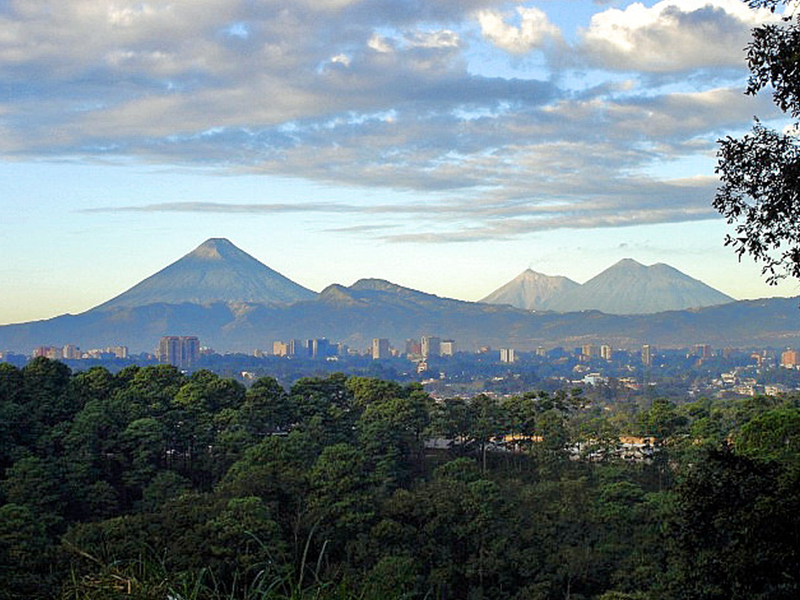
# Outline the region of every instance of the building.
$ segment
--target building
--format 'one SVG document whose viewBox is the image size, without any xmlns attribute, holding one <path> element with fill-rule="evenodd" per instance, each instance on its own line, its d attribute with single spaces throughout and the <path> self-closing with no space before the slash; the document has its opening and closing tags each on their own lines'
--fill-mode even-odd
<svg viewBox="0 0 800 600">
<path fill-rule="evenodd" d="M 598 355 L 598 349 L 595 345 L 591 344 L 586 344 L 581 347 L 580 357 L 581 355 L 582 360 L 588 360 L 596 358 Z"/>
<path fill-rule="evenodd" d="M 694 348 L 693 355 L 698 357 L 702 359 L 708 359 L 712 357 L 712 347 L 708 344 L 696 344 Z"/>
<path fill-rule="evenodd" d="M 58 347 L 52 346 L 44 346 L 36 348 L 33 352 L 33 357 L 44 357 L 53 360 L 58 360 L 62 358 L 62 349 Z"/>
<path fill-rule="evenodd" d="M 158 355 L 159 362 L 172 365 L 182 369 L 191 368 L 196 364 L 200 356 L 200 346 L 199 339 L 195 336 L 163 336 L 159 342 Z"/>
<path fill-rule="evenodd" d="M 334 356 L 337 352 L 335 345 L 333 345 L 325 338 L 320 338 L 316 339 L 308 340 L 308 353 L 311 358 L 327 358 L 330 356 Z"/>
<path fill-rule="evenodd" d="M 443 340 L 440 345 L 441 356 L 453 356 L 456 352 L 456 342 L 453 340 Z"/>
<path fill-rule="evenodd" d="M 282 357 L 288 356 L 289 352 L 289 347 L 287 343 L 280 341 L 274 341 L 273 344 L 272 355 Z"/>
<path fill-rule="evenodd" d="M 800 368 L 800 353 L 797 351 L 792 349 L 788 349 L 781 353 L 780 364 L 781 367 L 792 369 L 796 369 Z"/>
<path fill-rule="evenodd" d="M 648 367 L 652 366 L 654 350 L 655 349 L 648 344 L 644 344 L 642 347 L 641 356 L 642 364 Z"/>
<path fill-rule="evenodd" d="M 80 359 L 82 355 L 79 347 L 72 344 L 66 344 L 62 349 L 62 358 L 69 360 L 76 360 Z"/>
<path fill-rule="evenodd" d="M 389 340 L 385 338 L 375 338 L 372 340 L 371 353 L 372 360 L 378 360 L 390 358 L 390 347 Z"/>
<path fill-rule="evenodd" d="M 516 360 L 516 354 L 514 348 L 504 348 L 500 350 L 500 362 L 507 363 L 514 363 Z"/>
<path fill-rule="evenodd" d="M 286 356 L 299 357 L 307 355 L 307 350 L 303 346 L 301 340 L 296 339 L 292 339 L 287 342 L 287 352 Z"/>
<path fill-rule="evenodd" d="M 407 339 L 405 343 L 405 353 L 407 357 L 417 357 L 421 356 L 421 345 L 419 340 L 413 339 Z"/>
<path fill-rule="evenodd" d="M 440 338 L 432 336 L 422 336 L 421 341 L 421 356 L 426 359 L 430 357 L 440 356 L 441 352 L 441 342 Z"/>
<path fill-rule="evenodd" d="M 606 344 L 600 345 L 600 357 L 607 361 L 612 361 L 612 347 Z"/>
<path fill-rule="evenodd" d="M 114 358 L 120 359 L 124 359 L 128 358 L 129 350 L 127 346 L 113 346 L 106 348 L 106 351 L 114 356 Z"/>
</svg>

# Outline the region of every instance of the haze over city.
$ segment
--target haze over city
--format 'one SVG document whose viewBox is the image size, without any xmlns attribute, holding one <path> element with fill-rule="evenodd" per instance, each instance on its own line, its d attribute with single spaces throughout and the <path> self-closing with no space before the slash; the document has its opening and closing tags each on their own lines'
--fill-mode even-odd
<svg viewBox="0 0 800 600">
<path fill-rule="evenodd" d="M 648 264 L 663 261 L 737 299 L 798 294 L 797 281 L 766 287 L 757 266 L 722 246 L 727 227 L 713 208 L 716 139 L 748 130 L 754 115 L 773 127 L 783 126 L 768 94 L 744 96 L 747 73 L 743 52 L 754 24 L 778 17 L 735 0 L 668 0 L 643 3 L 444 1 L 423 3 L 341 0 L 251 2 L 212 0 L 191 3 L 32 0 L 0 3 L 0 177 L 2 181 L 0 233 L 0 324 L 89 310 L 155 272 L 210 237 L 229 237 L 259 260 L 313 291 L 371 276 L 445 296 L 477 301 L 528 267 L 552 275 L 565 275 L 581 283 L 624 257 Z"/>
</svg>

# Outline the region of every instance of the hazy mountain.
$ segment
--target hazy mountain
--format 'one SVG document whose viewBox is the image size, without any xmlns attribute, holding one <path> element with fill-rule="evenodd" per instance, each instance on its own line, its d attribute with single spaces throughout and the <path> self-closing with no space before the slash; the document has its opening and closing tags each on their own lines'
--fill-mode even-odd
<svg viewBox="0 0 800 600">
<path fill-rule="evenodd" d="M 175 304 L 187 303 L 206 304 L 218 302 L 288 303 L 315 298 L 316 294 L 273 270 L 223 238 L 213 238 L 206 241 L 191 252 L 128 290 L 94 309 L 98 310 L 139 307 L 158 303 Z"/>
<path fill-rule="evenodd" d="M 587 310 L 598 310 L 608 314 L 650 314 L 665 311 L 720 305 L 734 301 L 734 299 L 668 265 L 662 263 L 646 266 L 631 259 L 623 259 L 575 289 L 565 291 L 547 299 L 546 308 L 563 312 Z"/>
<path fill-rule="evenodd" d="M 428 294 L 379 280 L 362 280 L 351 286 L 331 285 L 314 299 L 290 304 L 223 303 L 207 304 L 156 304 L 130 308 L 124 307 L 90 311 L 77 316 L 67 315 L 44 321 L 0 327 L 0 349 L 29 352 L 36 346 L 74 343 L 85 349 L 127 344 L 133 352 L 153 351 L 161 335 L 199 335 L 201 343 L 222 351 L 250 352 L 256 348 L 269 348 L 273 340 L 300 339 L 326 337 L 363 350 L 374 337 L 385 337 L 401 348 L 405 339 L 429 335 L 455 339 L 460 349 L 471 351 L 483 345 L 531 350 L 540 345 L 573 347 L 586 343 L 607 343 L 616 347 L 635 347 L 647 342 L 662 347 L 680 347 L 704 342 L 716 346 L 800 346 L 800 314 L 797 297 L 734 302 L 707 308 L 666 312 L 650 315 L 613 315 L 595 311 L 568 313 L 545 312 L 535 313 L 506 306 L 459 301 Z"/>
<path fill-rule="evenodd" d="M 549 307 L 565 309 L 573 301 L 583 312 L 533 312 L 504 305 L 469 302 L 444 298 L 377 279 L 363 279 L 348 287 L 333 284 L 317 295 L 274 272 L 224 239 L 211 239 L 186 256 L 107 303 L 79 315 L 66 315 L 47 320 L 0 327 L 0 349 L 30 353 L 35 346 L 75 344 L 85 349 L 127 344 L 132 352 L 153 351 L 162 335 L 198 335 L 202 343 L 223 351 L 251 352 L 254 348 L 269 348 L 273 340 L 326 338 L 363 349 L 376 337 L 386 337 L 399 346 L 408 338 L 432 335 L 454 339 L 460 349 L 473 350 L 480 346 L 513 347 L 522 350 L 555 345 L 570 347 L 584 343 L 606 343 L 622 348 L 647 343 L 668 347 L 679 347 L 703 342 L 718 346 L 783 346 L 800 344 L 800 315 L 797 298 L 737 302 L 665 265 L 645 267 L 631 260 L 621 261 L 582 286 L 566 285 L 561 304 L 548 300 Z M 670 306 L 667 301 L 691 305 L 728 302 L 717 307 L 644 314 L 633 314 Z M 586 309 L 587 305 L 601 307 L 622 315 Z"/>
<path fill-rule="evenodd" d="M 562 294 L 566 295 L 579 288 L 579 284 L 568 278 L 561 276 L 548 276 L 528 269 L 484 298 L 480 302 L 492 304 L 507 304 L 521 309 L 536 310 L 547 309 L 549 300 L 555 296 Z"/>
</svg>

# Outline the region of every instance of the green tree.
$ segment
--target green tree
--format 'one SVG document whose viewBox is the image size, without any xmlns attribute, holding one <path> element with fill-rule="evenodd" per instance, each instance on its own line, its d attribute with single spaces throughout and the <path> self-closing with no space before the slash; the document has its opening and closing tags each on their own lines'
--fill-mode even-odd
<svg viewBox="0 0 800 600">
<path fill-rule="evenodd" d="M 797 136 L 800 132 L 800 124 L 795 120 L 792 132 L 780 133 L 766 127 L 757 121 L 751 132 L 739 139 L 728 137 L 720 142 L 717 171 L 722 182 L 712 205 L 732 224 L 736 223 L 735 234 L 726 236 L 726 245 L 732 246 L 739 257 L 748 254 L 762 264 L 762 272 L 768 283 L 773 284 L 788 276 L 800 279 L 800 144 Z M 752 8 L 768 8 L 773 11 L 782 5 L 785 9 L 781 22 L 762 25 L 753 29 L 753 37 L 747 49 L 747 59 L 751 74 L 745 93 L 753 95 L 768 86 L 772 88 L 774 103 L 796 120 L 800 115 L 800 30 L 796 5 L 787 0 L 749 0 Z"/>
<path fill-rule="evenodd" d="M 296 421 L 298 416 L 296 407 L 283 387 L 273 377 L 263 377 L 258 379 L 246 393 L 244 402 L 239 410 L 237 422 L 244 430 L 248 440 L 257 441 L 275 432 L 286 432 Z"/>
<path fill-rule="evenodd" d="M 30 412 L 23 407 L 23 377 L 21 371 L 12 365 L 5 363 L 0 363 L 0 474 L 23 454 L 26 447 L 32 443 L 32 421 Z"/>
<path fill-rule="evenodd" d="M 753 599 L 774 600 L 797 598 L 800 593 L 800 547 L 797 543 L 797 533 L 800 529 L 800 497 L 797 478 L 784 478 L 777 463 L 760 463 L 725 450 L 711 451 L 685 468 L 684 476 L 676 490 L 676 506 L 667 534 L 670 567 L 665 579 L 667 593 L 658 594 L 662 597 L 690 600 L 749 600 Z"/>
<path fill-rule="evenodd" d="M 425 393 L 416 391 L 404 397 L 384 397 L 368 404 L 356 426 L 359 441 L 371 466 L 374 478 L 384 491 L 391 491 L 398 485 L 407 485 L 415 467 L 417 473 L 422 473 L 424 454 L 424 439 L 423 434 L 429 422 L 429 408 L 430 400 Z"/>
<path fill-rule="evenodd" d="M 347 379 L 342 373 L 335 373 L 326 378 L 302 378 L 295 382 L 290 391 L 291 400 L 298 412 L 298 427 L 313 434 L 325 445 L 332 445 L 336 443 L 346 443 L 351 441 L 354 426 L 361 413 L 361 408 L 354 403 L 353 393 L 346 386 Z"/>
<path fill-rule="evenodd" d="M 359 449 L 348 444 L 340 443 L 324 448 L 311 471 L 309 480 L 311 485 L 310 506 L 321 538 L 330 545 L 330 553 L 340 556 L 353 557 L 359 538 L 368 532 L 375 515 L 373 496 L 366 467 L 365 457 Z"/>
<path fill-rule="evenodd" d="M 776 461 L 792 466 L 800 471 L 800 409 L 794 408 L 777 408 L 764 413 L 756 417 L 745 425 L 736 438 L 735 447 L 737 452 L 754 459 L 768 461 Z"/>
<path fill-rule="evenodd" d="M 21 600 L 27 598 L 48 597 L 52 596 L 53 589 L 58 585 L 53 562 L 54 553 L 48 542 L 44 525 L 37 515 L 26 506 L 11 503 L 0 506 L 0 600 Z"/>
<path fill-rule="evenodd" d="M 37 357 L 28 363 L 22 370 L 24 398 L 24 405 L 31 413 L 38 427 L 43 430 L 58 423 L 71 420 L 81 407 L 77 398 L 68 393 L 71 373 L 69 368 L 65 364 L 42 357 Z"/>
<path fill-rule="evenodd" d="M 67 486 L 61 474 L 62 469 L 54 462 L 31 456 L 19 460 L 6 472 L 6 478 L 2 483 L 6 498 L 11 503 L 27 507 L 31 512 L 44 526 L 48 533 L 59 531 L 63 523 L 67 507 Z"/>
</svg>

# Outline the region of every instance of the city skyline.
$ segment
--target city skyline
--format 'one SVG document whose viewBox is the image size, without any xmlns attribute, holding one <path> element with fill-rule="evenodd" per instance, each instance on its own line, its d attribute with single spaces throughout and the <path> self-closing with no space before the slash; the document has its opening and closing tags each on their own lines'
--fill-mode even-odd
<svg viewBox="0 0 800 600">
<path fill-rule="evenodd" d="M 778 17 L 735 0 L 520 2 L 477 0 L 415 4 L 361 0 L 175 3 L 89 0 L 60 3 L 40 1 L 0 4 L 0 72 L 6 85 L 0 96 L 0 177 L 4 181 L 0 227 L 0 325 L 87 311 L 153 274 L 209 237 L 226 237 L 275 270 L 313 290 L 373 276 L 445 297 L 477 301 L 527 268 L 583 282 L 624 257 L 648 264 L 663 262 L 737 299 L 798 295 L 797 280 L 769 287 L 749 258 L 740 263 L 722 241 L 729 229 L 713 209 L 716 139 L 748 130 L 755 115 L 779 130 L 785 124 L 766 93 L 753 98 L 743 94 L 747 73 L 743 50 L 754 25 Z"/>
</svg>

